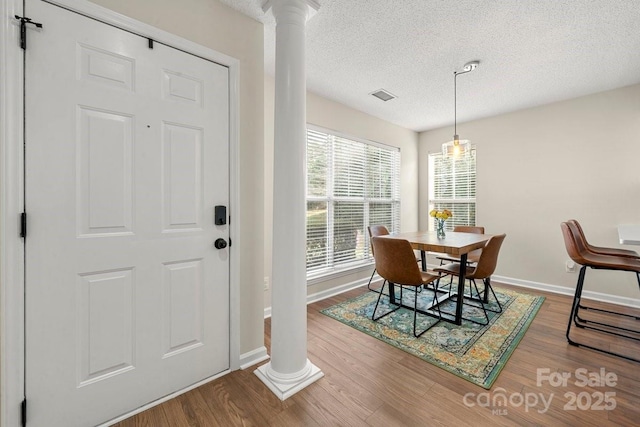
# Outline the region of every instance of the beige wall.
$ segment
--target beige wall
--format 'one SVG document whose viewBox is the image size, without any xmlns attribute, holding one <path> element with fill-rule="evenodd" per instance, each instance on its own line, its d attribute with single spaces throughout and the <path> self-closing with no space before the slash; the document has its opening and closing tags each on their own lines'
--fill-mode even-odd
<svg viewBox="0 0 640 427">
<path fill-rule="evenodd" d="M 565 287 L 573 293 L 578 273 L 565 273 L 565 262 L 568 258 L 560 231 L 560 222 L 573 218 L 580 221 L 590 242 L 602 246 L 618 247 L 617 224 L 640 223 L 640 84 L 580 98 L 461 124 L 457 126 L 461 138 L 469 139 L 477 146 L 477 223 L 486 227 L 488 233 L 507 233 L 496 274 L 511 278 Z M 454 130 L 450 127 L 421 133 L 419 147 L 420 185 L 419 210 L 420 228 L 427 229 L 428 153 L 440 150 L 442 143 L 451 139 Z M 634 274 L 588 270 L 584 289 L 622 297 L 638 298 L 638 287 Z"/>
<path fill-rule="evenodd" d="M 417 133 L 395 125 L 312 93 L 307 93 L 307 122 L 328 129 L 337 131 L 348 135 L 382 143 L 401 148 L 401 226 L 403 230 L 415 230 L 418 225 L 418 166 L 417 151 L 418 137 Z M 273 175 L 273 159 L 274 81 L 273 77 L 265 76 L 265 170 L 265 276 L 271 277 L 271 267 Z M 366 268 L 359 272 L 316 283 L 308 287 L 307 293 L 311 295 L 344 284 L 367 278 L 371 275 L 372 268 Z M 265 292 L 265 307 L 271 307 L 270 290 Z"/>
<path fill-rule="evenodd" d="M 245 353 L 264 346 L 263 324 L 262 263 L 263 255 L 263 120 L 264 73 L 263 44 L 263 25 L 213 0 L 91 0 L 95 3 L 217 51 L 238 59 L 240 63 L 239 168 L 240 206 L 241 217 L 232 217 L 240 232 L 238 253 L 241 254 L 239 278 L 241 307 L 240 312 L 240 353 Z"/>
</svg>

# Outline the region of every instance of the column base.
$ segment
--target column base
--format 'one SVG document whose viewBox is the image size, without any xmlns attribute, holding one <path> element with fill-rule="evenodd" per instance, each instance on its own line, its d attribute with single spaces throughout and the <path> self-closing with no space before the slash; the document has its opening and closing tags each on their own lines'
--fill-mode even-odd
<svg viewBox="0 0 640 427">
<path fill-rule="evenodd" d="M 323 372 L 319 368 L 314 365 L 307 359 L 307 364 L 303 370 L 292 375 L 279 374 L 271 368 L 271 362 L 261 366 L 254 371 L 256 375 L 279 399 L 283 401 L 324 376 Z"/>
</svg>

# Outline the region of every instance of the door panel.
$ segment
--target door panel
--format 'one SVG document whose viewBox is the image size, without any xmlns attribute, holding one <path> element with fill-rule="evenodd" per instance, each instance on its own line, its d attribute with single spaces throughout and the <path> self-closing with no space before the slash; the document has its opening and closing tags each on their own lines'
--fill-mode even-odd
<svg viewBox="0 0 640 427">
<path fill-rule="evenodd" d="M 29 426 L 85 426 L 99 424 L 229 368 L 229 249 L 217 250 L 212 246 L 217 237 L 228 238 L 228 226 L 214 226 L 214 205 L 228 205 L 228 68 L 157 43 L 150 50 L 146 39 L 38 0 L 27 0 L 26 11 L 31 18 L 44 24 L 43 30 L 30 32 L 26 61 L 26 206 L 29 217 L 29 233 L 26 243 L 26 381 Z"/>
</svg>

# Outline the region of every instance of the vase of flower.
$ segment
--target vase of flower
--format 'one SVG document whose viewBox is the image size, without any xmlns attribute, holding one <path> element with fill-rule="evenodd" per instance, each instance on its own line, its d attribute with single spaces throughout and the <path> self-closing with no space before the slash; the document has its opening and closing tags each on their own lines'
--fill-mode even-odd
<svg viewBox="0 0 640 427">
<path fill-rule="evenodd" d="M 445 221 L 444 219 L 440 219 L 436 218 L 435 220 L 435 224 L 437 236 L 440 240 L 446 237 L 445 228 L 444 230 Z"/>
<path fill-rule="evenodd" d="M 439 210 L 433 209 L 435 210 L 430 211 L 429 215 L 434 218 L 436 234 L 437 234 L 437 238 L 442 239 L 446 238 L 445 227 L 445 221 L 453 216 L 452 212 L 447 209 Z"/>
</svg>

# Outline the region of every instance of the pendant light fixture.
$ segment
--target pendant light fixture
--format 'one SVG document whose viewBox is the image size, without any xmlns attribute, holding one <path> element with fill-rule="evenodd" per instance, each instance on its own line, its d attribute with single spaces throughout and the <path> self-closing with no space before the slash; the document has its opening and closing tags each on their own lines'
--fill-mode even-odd
<svg viewBox="0 0 640 427">
<path fill-rule="evenodd" d="M 474 70 L 478 67 L 480 61 L 473 61 L 464 65 L 463 70 L 459 72 L 454 71 L 454 136 L 452 141 L 447 142 L 442 145 L 442 154 L 445 156 L 453 156 L 455 157 L 467 154 L 471 148 L 470 140 L 460 140 L 457 131 L 457 91 L 456 80 L 458 75 L 465 74 Z"/>
</svg>

